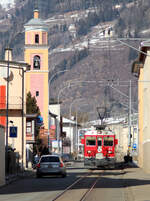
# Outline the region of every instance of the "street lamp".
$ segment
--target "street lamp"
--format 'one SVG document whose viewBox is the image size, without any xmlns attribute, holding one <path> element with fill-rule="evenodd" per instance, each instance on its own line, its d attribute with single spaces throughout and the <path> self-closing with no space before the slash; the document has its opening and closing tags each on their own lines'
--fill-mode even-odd
<svg viewBox="0 0 150 201">
<path fill-rule="evenodd" d="M 83 100 L 87 101 L 87 99 L 83 98 L 79 98 L 77 99 L 73 99 L 75 100 L 71 103 L 70 108 L 70 113 L 69 117 L 70 115 L 70 120 L 71 120 L 72 108 L 73 104 L 77 101 L 79 101 Z M 76 140 L 75 145 L 78 141 L 78 137 L 77 128 L 77 109 L 76 112 L 76 138 L 75 142 Z M 70 121 L 70 126 L 69 124 L 70 130 L 70 139 L 71 137 L 71 123 Z M 90 104 L 84 103 L 81 105 L 88 105 Z M 78 143 L 77 146 L 77 151 L 79 147 L 78 148 Z M 70 153 L 71 151 L 71 146 L 70 148 Z"/>
<path fill-rule="evenodd" d="M 84 81 L 86 80 L 81 81 L 80 79 L 80 81 L 74 80 L 76 81 L 72 80 L 69 80 L 68 83 L 68 85 L 63 88 L 59 90 L 57 98 L 57 101 L 59 104 L 60 100 L 60 96 L 63 91 L 67 88 L 74 86 L 82 87 L 83 86 L 75 85 L 77 82 L 77 84 L 87 83 L 90 84 L 94 84 L 94 83 L 98 84 L 102 84 L 102 86 L 106 86 L 107 85 L 108 87 L 109 80 L 101 80 L 97 81 L 93 80 Z M 57 135 L 57 142 L 59 142 L 59 132 Z M 129 81 L 122 81 L 120 81 L 124 83 L 125 82 L 125 83 Z M 119 83 L 120 82 L 117 82 L 117 87 Z M 73 84 L 74 84 L 74 85 L 70 85 Z M 125 86 L 124 84 L 123 86 Z M 70 132 L 71 134 L 71 131 Z"/>
<path fill-rule="evenodd" d="M 76 101 L 83 100 L 83 98 L 78 98 L 80 99 L 74 99 L 74 100 L 70 105 L 70 116 L 69 114 L 70 120 L 69 126 L 70 134 L 70 154 L 71 152 L 71 146 L 72 148 L 71 143 L 71 116 L 72 106 L 75 102 Z M 77 120 L 76 119 L 76 121 L 77 121 Z M 76 123 L 77 125 L 77 122 Z"/>
<path fill-rule="evenodd" d="M 84 83 L 92 83 L 90 84 L 97 83 L 101 83 L 104 81 L 98 81 L 98 82 L 94 80 L 95 81 L 80 81 L 74 80 L 76 81 L 72 80 L 69 80 L 68 85 L 63 88 L 59 90 L 57 98 L 57 101 L 58 105 L 60 101 L 60 96 L 63 91 L 67 88 L 75 86 L 81 87 L 83 86 L 75 85 L 77 83 L 79 84 Z M 59 147 L 59 132 L 57 135 L 57 141 Z M 71 134 L 71 122 L 70 124 L 70 136 Z M 73 101 L 70 107 L 71 108 L 73 103 Z M 71 85 L 71 83 L 74 84 L 74 85 Z M 70 114 L 70 118 L 71 120 L 71 116 Z M 84 99 L 83 97 L 82 99 Z"/>
<path fill-rule="evenodd" d="M 9 105 L 9 67 L 10 69 L 9 62 L 10 57 L 9 59 L 10 54 L 9 56 L 10 52 L 8 52 L 12 50 L 9 48 L 7 48 L 6 47 L 5 52 L 7 52 L 8 56 L 7 54 L 7 62 L 8 60 L 7 65 L 7 101 L 6 106 L 7 104 L 6 109 L 6 154 L 8 151 L 8 122 L 9 124 L 8 119 L 8 111 L 9 107 L 8 109 Z"/>
<path fill-rule="evenodd" d="M 79 80 L 81 81 L 74 80 L 76 81 L 72 80 L 67 81 L 68 83 L 68 85 L 61 89 L 60 89 L 57 97 L 57 101 L 59 104 L 60 100 L 60 95 L 63 91 L 65 89 L 70 87 L 77 86 L 82 87 L 82 85 L 80 86 L 81 85 L 76 85 L 76 83 L 79 84 L 85 83 L 92 84 L 98 83 L 99 84 L 105 82 L 103 81 L 97 81 L 93 80 L 89 81 L 86 81 L 82 80 L 84 81 Z M 73 84 L 75 85 L 70 85 Z"/>
<path fill-rule="evenodd" d="M 55 73 L 50 77 L 49 82 L 49 88 L 50 90 L 50 85 L 55 76 L 58 74 L 69 71 L 70 70 L 61 70 L 63 71 L 59 71 Z"/>
<path fill-rule="evenodd" d="M 57 98 L 57 102 L 59 105 L 60 100 L 60 96 L 63 91 L 67 88 L 70 88 L 72 86 L 78 86 L 76 85 L 71 85 L 71 81 L 73 80 L 69 80 L 68 85 L 63 88 L 59 90 Z M 58 145 L 59 146 L 59 133 L 57 133 L 57 143 Z M 70 124 L 70 136 L 71 134 L 71 123 Z M 70 116 L 70 120 L 71 122 L 71 117 Z M 58 149 L 60 148 L 58 147 Z M 80 87 L 81 87 L 81 86 L 80 85 Z M 70 151 L 71 153 L 71 150 Z"/>
<path fill-rule="evenodd" d="M 60 96 L 61 94 L 65 89 L 70 87 L 70 82 L 68 85 L 59 90 L 57 98 L 57 104 L 61 103 L 60 102 Z"/>
<path fill-rule="evenodd" d="M 50 121 L 49 108 L 50 94 L 50 89 L 51 83 L 55 76 L 58 74 L 69 71 L 70 70 L 62 70 L 64 71 L 59 71 L 52 75 L 48 81 L 48 88 L 49 86 L 48 93 L 48 148 L 50 152 Z"/>
<path fill-rule="evenodd" d="M 116 88 L 111 85 L 109 85 L 109 86 L 120 94 L 127 98 L 128 98 L 129 102 L 129 108 L 128 106 L 129 110 L 129 122 L 128 126 L 129 130 L 128 137 L 128 151 L 130 155 L 130 149 L 129 149 L 131 146 L 131 115 L 132 109 L 131 94 L 131 85 L 132 81 L 131 80 L 127 81 L 129 82 L 129 96 L 128 96 Z"/>
<path fill-rule="evenodd" d="M 76 108 L 76 141 L 75 139 L 76 143 L 75 141 L 77 153 L 79 153 L 79 140 L 78 127 L 78 113 Z M 90 105 L 87 103 L 83 103 L 85 104 L 81 104 L 84 105 Z"/>
</svg>

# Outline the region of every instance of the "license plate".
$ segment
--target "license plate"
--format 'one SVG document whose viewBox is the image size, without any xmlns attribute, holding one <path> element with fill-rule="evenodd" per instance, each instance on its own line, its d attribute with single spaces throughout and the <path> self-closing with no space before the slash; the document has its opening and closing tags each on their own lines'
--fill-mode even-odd
<svg viewBox="0 0 150 201">
<path fill-rule="evenodd" d="M 52 165 L 53 169 L 54 168 L 60 167 L 57 165 Z"/>
<path fill-rule="evenodd" d="M 49 166 L 47 165 L 42 165 L 43 168 L 47 168 Z"/>
</svg>

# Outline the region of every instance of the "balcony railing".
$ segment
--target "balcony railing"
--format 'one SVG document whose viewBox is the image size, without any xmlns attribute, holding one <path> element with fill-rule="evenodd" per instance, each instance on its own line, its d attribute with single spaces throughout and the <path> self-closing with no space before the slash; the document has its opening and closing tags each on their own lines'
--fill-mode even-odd
<svg viewBox="0 0 150 201">
<path fill-rule="evenodd" d="M 8 105 L 8 109 L 11 110 L 22 110 L 22 97 L 16 96 L 9 96 Z M 5 110 L 7 106 L 7 97 L 3 96 L 4 97 L 0 96 L 0 110 Z"/>
</svg>

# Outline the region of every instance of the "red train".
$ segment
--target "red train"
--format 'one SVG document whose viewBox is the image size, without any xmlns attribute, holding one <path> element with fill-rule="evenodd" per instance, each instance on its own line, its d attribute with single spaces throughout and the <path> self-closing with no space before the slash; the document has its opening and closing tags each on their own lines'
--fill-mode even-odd
<svg viewBox="0 0 150 201">
<path fill-rule="evenodd" d="M 115 146 L 118 144 L 118 140 L 115 137 L 115 135 L 111 130 L 107 129 L 102 130 L 98 130 L 92 129 L 94 130 L 89 130 L 85 132 L 84 137 L 81 141 L 82 144 L 84 144 L 84 165 L 88 167 L 101 167 L 105 166 L 114 165 L 116 160 L 115 150 Z"/>
</svg>

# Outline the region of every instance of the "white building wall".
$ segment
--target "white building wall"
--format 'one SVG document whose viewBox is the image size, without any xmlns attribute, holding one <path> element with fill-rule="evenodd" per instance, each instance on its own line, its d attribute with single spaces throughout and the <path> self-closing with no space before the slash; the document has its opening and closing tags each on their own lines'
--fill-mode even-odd
<svg viewBox="0 0 150 201">
<path fill-rule="evenodd" d="M 128 126 L 124 127 L 123 124 L 122 124 L 118 123 L 120 124 L 109 125 L 108 127 L 112 129 L 112 130 L 115 134 L 116 135 L 116 139 L 118 139 L 118 145 L 116 147 L 116 151 L 118 159 L 119 160 L 123 160 L 123 157 L 127 154 L 128 146 Z"/>
<path fill-rule="evenodd" d="M 65 118 L 63 118 L 63 132 L 66 132 L 66 137 L 68 137 L 70 139 L 71 143 L 71 150 L 70 148 L 71 153 L 74 153 L 75 151 L 75 147 L 76 149 L 75 145 L 76 141 L 75 142 L 77 132 L 76 131 L 76 122 Z"/>
<path fill-rule="evenodd" d="M 6 185 L 5 184 L 5 137 L 4 126 L 3 128 L 0 124 L 0 186 Z"/>
<path fill-rule="evenodd" d="M 60 104 L 51 104 L 53 105 L 49 105 L 49 111 L 54 114 L 60 116 Z"/>
<path fill-rule="evenodd" d="M 72 127 L 68 126 L 63 126 L 63 132 L 66 132 L 66 137 L 68 137 L 70 139 L 71 143 L 71 150 L 70 150 L 72 154 L 74 151 L 73 149 L 74 145 L 73 147 L 74 142 L 73 137 L 75 134 L 75 128 L 71 126 Z"/>
<path fill-rule="evenodd" d="M 50 126 L 56 124 L 56 139 L 59 140 L 60 138 L 59 134 L 60 136 L 60 104 L 52 104 L 50 105 L 49 106 L 49 112 L 51 112 L 53 114 L 57 115 L 56 120 L 56 122 L 54 122 L 54 118 L 50 118 Z"/>
</svg>

